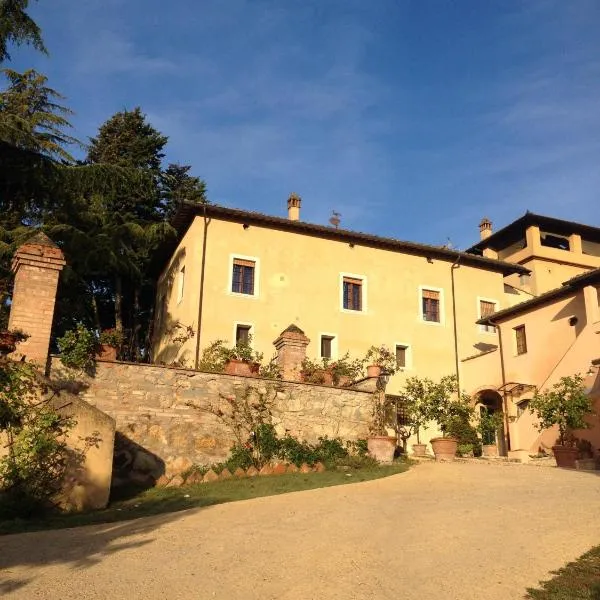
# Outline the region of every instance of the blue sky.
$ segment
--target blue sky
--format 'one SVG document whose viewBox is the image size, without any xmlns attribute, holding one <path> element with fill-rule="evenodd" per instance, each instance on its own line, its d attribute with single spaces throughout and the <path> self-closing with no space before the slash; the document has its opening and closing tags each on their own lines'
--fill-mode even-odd
<svg viewBox="0 0 600 600">
<path fill-rule="evenodd" d="M 30 12 L 42 28 L 50 57 L 22 48 L 13 50 L 12 69 L 35 68 L 48 75 L 50 85 L 62 92 L 76 114 L 72 121 L 80 140 L 93 136 L 101 123 L 118 110 L 141 106 L 152 124 L 169 137 L 166 160 L 192 164 L 193 172 L 206 180 L 211 202 L 284 216 L 286 198 L 292 190 L 303 196 L 302 219 L 325 224 L 333 209 L 342 213 L 342 227 L 428 243 L 465 247 L 478 240 L 478 222 L 485 214 L 500 228 L 527 210 L 599 225 L 600 167 L 600 3 L 595 0 L 376 0 L 175 0 L 43 0 L 31 3 Z"/>
</svg>

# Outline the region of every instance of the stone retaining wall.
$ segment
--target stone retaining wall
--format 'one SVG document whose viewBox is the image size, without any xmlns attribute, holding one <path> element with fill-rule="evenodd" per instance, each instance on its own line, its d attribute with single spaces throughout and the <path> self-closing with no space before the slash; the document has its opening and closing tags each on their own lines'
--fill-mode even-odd
<svg viewBox="0 0 600 600">
<path fill-rule="evenodd" d="M 141 484 L 149 484 L 164 474 L 171 475 L 184 471 L 194 464 L 208 464 L 226 459 L 233 440 L 231 434 L 215 416 L 200 409 L 225 398 L 246 393 L 265 394 L 275 399 L 274 422 L 279 434 L 288 433 L 310 442 L 316 442 L 321 435 L 353 440 L 366 437 L 372 406 L 371 382 L 363 383 L 361 391 L 350 389 L 200 372 L 149 365 L 97 361 L 94 377 L 86 377 L 82 383 L 81 397 L 115 419 L 117 428 L 113 484 L 129 479 Z M 51 359 L 51 376 L 60 378 L 67 375 L 58 358 Z"/>
</svg>

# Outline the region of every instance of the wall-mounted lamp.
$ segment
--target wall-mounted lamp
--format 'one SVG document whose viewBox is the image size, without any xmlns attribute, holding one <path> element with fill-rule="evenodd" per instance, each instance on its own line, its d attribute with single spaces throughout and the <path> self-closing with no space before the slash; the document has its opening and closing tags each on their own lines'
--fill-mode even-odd
<svg viewBox="0 0 600 600">
<path fill-rule="evenodd" d="M 383 369 L 378 377 L 377 386 L 380 390 L 385 390 L 390 378 L 390 373 L 389 373 Z"/>
</svg>

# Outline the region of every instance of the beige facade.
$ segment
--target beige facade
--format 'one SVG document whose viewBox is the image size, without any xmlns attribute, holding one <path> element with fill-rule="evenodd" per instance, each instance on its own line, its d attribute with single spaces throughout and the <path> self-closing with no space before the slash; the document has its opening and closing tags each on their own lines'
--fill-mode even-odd
<svg viewBox="0 0 600 600">
<path fill-rule="evenodd" d="M 295 219 L 296 214 L 291 211 L 290 219 L 282 219 L 218 207 L 208 206 L 206 221 L 198 208 L 183 221 L 181 241 L 159 283 L 156 329 L 154 361 L 169 364 L 176 360 L 193 367 L 197 345 L 202 348 L 218 338 L 235 345 L 237 326 L 250 326 L 254 347 L 270 358 L 274 353 L 274 341 L 290 323 L 298 326 L 311 341 L 306 352 L 310 358 L 319 358 L 322 337 L 331 338 L 332 359 L 349 352 L 354 357 L 364 356 L 370 345 L 384 344 L 393 350 L 397 346 L 405 348 L 405 365 L 391 380 L 387 390 L 396 394 L 404 379 L 411 375 L 438 377 L 455 372 L 455 315 L 458 357 L 475 354 L 495 343 L 495 335 L 475 323 L 481 315 L 482 302 L 491 303 L 497 310 L 511 305 L 511 294 L 505 293 L 503 276 L 526 271 L 520 267 L 459 252 L 305 224 Z M 252 289 L 241 290 L 234 285 L 234 264 L 253 265 Z M 200 333 L 182 345 L 174 343 L 169 332 L 177 322 Z M 348 282 L 358 282 L 360 297 L 358 310 L 345 306 L 344 290 Z M 439 319 L 426 321 L 423 297 L 438 297 Z"/>
<path fill-rule="evenodd" d="M 600 229 L 529 213 L 495 233 L 487 218 L 480 225 L 481 241 L 465 253 L 303 223 L 300 219 L 300 198 L 290 197 L 288 220 L 220 207 L 186 207 L 175 221 L 182 235 L 178 247 L 159 282 L 154 361 L 167 364 L 179 361 L 193 367 L 199 350 L 218 338 L 234 345 L 237 327 L 249 328 L 255 348 L 269 357 L 274 353 L 273 341 L 288 324 L 298 325 L 311 341 L 306 355 L 319 359 L 322 337 L 329 338 L 333 359 L 347 352 L 361 357 L 372 344 L 404 348 L 405 363 L 388 384 L 388 392 L 396 394 L 408 375 L 435 377 L 458 372 L 461 387 L 483 405 L 505 413 L 505 431 L 498 441 L 501 452 L 535 452 L 554 443 L 555 431 L 539 434 L 525 402 L 538 390 L 549 388 L 562 376 L 587 371 L 592 360 L 600 356 L 597 320 L 590 300 L 593 286 L 581 287 L 579 277 L 600 268 Z M 190 327 L 198 335 L 182 344 L 174 342 L 176 323 Z M 423 299 L 429 297 L 438 298 L 439 317 L 431 322 Z M 517 353 L 515 329 L 524 325 L 528 352 Z M 359 285 L 359 310 L 348 304 L 346 285 Z M 252 285 L 244 290 L 244 268 L 253 270 Z M 598 385 L 594 368 L 586 380 L 594 394 Z M 585 435 L 600 448 L 600 431 L 592 430 Z M 504 321 L 492 324 L 480 318 L 498 314 Z M 429 428 L 422 437 L 426 441 L 438 432 Z"/>
<path fill-rule="evenodd" d="M 578 374 L 585 375 L 585 385 L 598 406 L 596 412 L 600 412 L 600 368 L 594 364 L 600 357 L 600 269 L 571 280 L 561 287 L 533 299 L 519 306 L 501 312 L 491 317 L 499 333 L 499 347 L 497 351 L 471 358 L 463 362 L 464 382 L 467 389 L 481 398 L 496 398 L 506 416 L 505 427 L 508 431 L 506 443 L 507 449 L 514 453 L 527 455 L 535 453 L 540 449 L 548 450 L 556 442 L 557 430 L 538 431 L 535 419 L 527 409 L 529 401 L 537 390 L 542 391 L 549 389 L 563 377 Z M 600 450 L 600 422 L 597 415 L 589 418 L 591 429 L 573 432 L 577 437 L 590 440 L 594 449 Z"/>
</svg>

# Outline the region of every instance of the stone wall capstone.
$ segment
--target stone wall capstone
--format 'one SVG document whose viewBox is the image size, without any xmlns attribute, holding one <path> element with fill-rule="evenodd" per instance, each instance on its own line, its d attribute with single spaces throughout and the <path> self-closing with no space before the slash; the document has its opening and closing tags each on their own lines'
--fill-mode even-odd
<svg viewBox="0 0 600 600">
<path fill-rule="evenodd" d="M 339 437 L 348 441 L 366 437 L 371 414 L 372 392 L 283 381 L 210 373 L 150 365 L 97 361 L 95 375 L 83 381 L 81 397 L 115 419 L 117 431 L 115 442 L 115 460 L 113 468 L 113 486 L 127 480 L 144 485 L 150 485 L 164 474 L 171 475 L 184 471 L 194 464 L 206 465 L 225 459 L 234 440 L 230 431 L 212 414 L 201 409 L 224 398 L 251 390 L 252 393 L 267 394 L 275 398 L 273 414 L 274 424 L 280 436 L 286 433 L 310 442 L 316 442 L 320 436 Z M 51 375 L 59 378 L 65 373 L 59 358 L 53 357 L 51 361 Z"/>
</svg>

